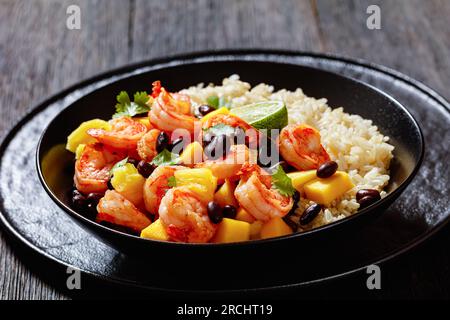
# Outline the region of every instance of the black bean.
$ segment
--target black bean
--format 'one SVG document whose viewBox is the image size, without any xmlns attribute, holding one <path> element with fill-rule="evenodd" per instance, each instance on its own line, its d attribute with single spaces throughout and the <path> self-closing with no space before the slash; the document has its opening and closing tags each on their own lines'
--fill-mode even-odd
<svg viewBox="0 0 450 320">
<path fill-rule="evenodd" d="M 223 216 L 227 218 L 233 219 L 235 218 L 237 214 L 237 210 L 234 206 L 230 205 L 225 205 L 223 208 L 222 213 L 223 211 Z"/>
<path fill-rule="evenodd" d="M 90 215 L 91 218 L 94 218 L 97 213 L 97 204 L 92 203 L 88 203 L 86 207 L 86 213 Z"/>
<path fill-rule="evenodd" d="M 372 195 L 367 195 L 360 199 L 358 202 L 360 204 L 360 208 L 358 209 L 362 209 L 369 206 L 377 201 L 381 199 L 381 198 L 378 194 L 378 197 L 370 196 Z"/>
<path fill-rule="evenodd" d="M 162 151 L 167 148 L 170 142 L 169 136 L 164 132 L 162 132 L 157 136 L 156 150 L 158 153 Z"/>
<path fill-rule="evenodd" d="M 220 223 L 223 219 L 223 214 L 220 205 L 213 201 L 212 201 L 208 203 L 207 208 L 208 215 L 212 223 L 216 224 Z"/>
<path fill-rule="evenodd" d="M 215 108 L 205 104 L 206 105 L 200 105 L 198 108 L 199 113 L 203 116 L 204 116 L 211 112 L 215 110 Z"/>
<path fill-rule="evenodd" d="M 320 165 L 316 172 L 317 177 L 322 178 L 327 178 L 331 176 L 336 172 L 338 168 L 338 164 L 334 161 L 329 161 Z"/>
<path fill-rule="evenodd" d="M 151 174 L 155 168 L 154 167 L 153 165 L 143 160 L 142 160 L 138 163 L 137 168 L 137 169 L 140 175 L 141 175 L 145 178 L 148 178 Z"/>
<path fill-rule="evenodd" d="M 79 211 L 83 211 L 85 208 L 87 203 L 86 198 L 86 197 L 77 190 L 74 190 L 72 194 L 72 203 L 75 210 Z"/>
<path fill-rule="evenodd" d="M 314 220 L 322 209 L 322 207 L 318 204 L 314 203 L 304 210 L 304 211 L 301 217 L 300 218 L 300 223 L 301 225 L 305 225 L 309 223 Z"/>
<path fill-rule="evenodd" d="M 294 202 L 294 206 L 298 204 L 298 202 L 300 199 L 300 193 L 297 191 L 295 191 L 292 197 Z"/>
<path fill-rule="evenodd" d="M 283 217 L 283 221 L 291 228 L 293 232 L 297 232 L 298 228 L 298 225 L 293 221 L 289 218 L 287 217 Z"/>
<path fill-rule="evenodd" d="M 366 196 L 371 196 L 380 199 L 380 194 L 377 190 L 373 189 L 360 189 L 356 194 L 356 199 L 359 203 L 359 200 Z"/>
<path fill-rule="evenodd" d="M 182 136 L 171 143 L 168 148 L 170 149 L 168 150 L 174 153 L 178 154 L 183 150 L 184 146 L 184 142 Z"/>
<path fill-rule="evenodd" d="M 137 166 L 139 162 L 140 161 L 134 158 L 128 158 L 127 163 L 129 163 L 136 167 L 137 167 Z"/>
<path fill-rule="evenodd" d="M 99 201 L 104 195 L 103 193 L 89 193 L 86 198 L 87 199 L 87 203 L 88 205 L 91 204 L 95 206 L 97 205 Z"/>
</svg>

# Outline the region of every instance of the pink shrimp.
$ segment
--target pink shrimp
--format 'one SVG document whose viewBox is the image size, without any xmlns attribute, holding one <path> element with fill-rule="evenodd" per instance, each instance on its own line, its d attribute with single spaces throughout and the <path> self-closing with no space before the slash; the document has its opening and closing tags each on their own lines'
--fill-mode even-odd
<svg viewBox="0 0 450 320">
<path fill-rule="evenodd" d="M 186 95 L 175 93 L 170 93 L 160 86 L 159 80 L 153 83 L 153 92 L 154 100 L 149 115 L 149 119 L 152 126 L 166 132 L 172 132 L 178 129 L 183 129 L 187 130 L 193 135 L 196 118 L 191 113 L 191 105 L 190 98 Z"/>
<path fill-rule="evenodd" d="M 276 190 L 271 188 L 271 176 L 264 173 L 262 169 L 257 165 L 245 164 L 242 169 L 242 175 L 239 183 L 235 190 L 235 196 L 241 206 L 257 220 L 267 221 L 275 217 L 283 217 L 290 211 L 293 205 L 293 201 L 291 197 L 283 196 Z"/>
<path fill-rule="evenodd" d="M 107 182 L 109 178 L 109 174 L 110 170 L 117 161 L 119 161 L 125 157 L 125 153 L 110 150 L 101 144 L 91 144 L 85 146 L 79 158 L 75 164 L 75 169 L 74 182 L 77 189 L 81 192 L 86 194 L 92 192 L 102 193 L 107 189 Z"/>
<path fill-rule="evenodd" d="M 214 235 L 217 227 L 209 219 L 207 212 L 206 204 L 202 202 L 195 192 L 188 187 L 182 186 L 168 190 L 162 199 L 159 209 L 159 218 L 165 227 L 170 239 L 173 241 L 193 243 L 207 243 Z"/>
<path fill-rule="evenodd" d="M 145 161 L 150 162 L 157 154 L 158 153 L 156 149 L 158 135 L 159 135 L 161 131 L 157 129 L 152 129 L 149 131 L 138 141 L 137 146 L 137 151 L 141 159 Z"/>
<path fill-rule="evenodd" d="M 134 149 L 135 151 L 138 142 L 144 135 L 147 131 L 147 127 L 140 122 L 124 116 L 114 119 L 110 121 L 111 127 L 110 131 L 102 129 L 90 129 L 86 132 L 91 136 L 95 138 L 100 142 L 106 145 L 117 149 L 128 150 Z"/>
<path fill-rule="evenodd" d="M 115 190 L 108 190 L 98 204 L 97 209 L 98 213 L 96 219 L 97 223 L 103 221 L 129 228 L 137 232 L 139 232 L 152 223 L 151 220 L 143 213 L 136 208 L 133 203 L 128 200 Z"/>
<path fill-rule="evenodd" d="M 319 131 L 314 128 L 304 124 L 298 125 L 290 125 L 282 129 L 279 138 L 280 154 L 289 164 L 299 170 L 304 170 L 317 169 L 321 164 L 330 160 L 330 158 L 328 154 L 321 144 L 320 139 L 321 139 Z"/>
</svg>

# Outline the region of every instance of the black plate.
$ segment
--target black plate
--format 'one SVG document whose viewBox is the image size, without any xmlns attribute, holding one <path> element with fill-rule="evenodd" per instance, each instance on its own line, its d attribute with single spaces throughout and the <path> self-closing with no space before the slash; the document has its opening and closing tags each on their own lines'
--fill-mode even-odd
<svg viewBox="0 0 450 320">
<path fill-rule="evenodd" d="M 219 277 L 214 282 L 195 279 L 179 272 L 180 265 L 189 265 L 189 261 L 178 256 L 178 270 L 162 269 L 160 263 L 151 263 L 146 259 L 125 256 L 89 237 L 49 200 L 39 188 L 34 166 L 30 163 L 37 137 L 47 125 L 49 120 L 63 108 L 92 91 L 124 76 L 133 70 L 138 74 L 167 65 L 169 60 L 161 60 L 122 69 L 83 83 L 55 97 L 41 105 L 11 133 L 2 147 L 3 153 L 0 169 L 0 189 L 3 207 L 2 221 L 11 232 L 37 251 L 61 263 L 74 266 L 88 273 L 121 283 L 137 285 L 147 288 L 180 289 L 190 290 L 260 288 L 288 285 L 300 285 L 317 281 L 354 271 L 403 251 L 424 239 L 448 220 L 448 183 L 442 180 L 448 179 L 448 168 L 430 163 L 428 156 L 444 159 L 447 155 L 442 134 L 437 134 L 435 128 L 446 128 L 449 123 L 448 111 L 443 107 L 447 102 L 428 89 L 406 79 L 401 75 L 357 62 L 325 56 L 282 52 L 228 52 L 180 57 L 172 61 L 213 61 L 217 59 L 235 59 L 277 62 L 288 64 L 318 67 L 363 80 L 391 94 L 400 101 L 420 119 L 428 119 L 423 123 L 426 136 L 431 146 L 427 154 L 423 168 L 406 193 L 378 220 L 347 233 L 339 234 L 339 242 L 323 239 L 315 240 L 313 248 L 305 241 L 300 248 L 289 244 L 284 248 L 289 259 L 280 260 L 279 264 L 270 268 L 262 266 L 254 273 Z M 441 188 L 422 188 L 418 191 L 426 178 Z M 262 258 L 271 261 L 274 251 L 258 252 Z M 241 262 L 230 256 L 229 260 L 239 268 Z M 430 174 L 430 170 L 440 170 L 439 178 Z M 285 272 L 286 264 L 296 273 Z M 126 86 L 115 89 L 131 89 Z M 317 95 L 306 90 L 306 94 Z M 158 277 L 151 276 L 158 272 Z M 331 100 L 329 104 L 337 104 Z"/>
</svg>

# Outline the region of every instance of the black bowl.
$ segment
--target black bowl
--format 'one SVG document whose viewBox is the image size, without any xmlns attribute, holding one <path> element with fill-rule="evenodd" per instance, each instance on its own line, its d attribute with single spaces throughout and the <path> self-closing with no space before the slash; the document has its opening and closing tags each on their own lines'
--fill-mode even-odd
<svg viewBox="0 0 450 320">
<path fill-rule="evenodd" d="M 316 248 L 323 241 L 327 241 L 343 232 L 351 232 L 350 226 L 356 226 L 363 221 L 367 223 L 388 207 L 401 193 L 411 181 L 420 166 L 424 150 L 424 141 L 419 125 L 408 111 L 394 99 L 373 87 L 358 81 L 328 71 L 291 64 L 233 58 L 218 55 L 213 61 L 199 61 L 194 58 L 174 60 L 169 66 L 161 67 L 156 66 L 142 73 L 131 74 L 96 90 L 84 96 L 60 112 L 50 123 L 40 139 L 37 151 L 37 167 L 42 184 L 52 199 L 77 222 L 104 241 L 124 253 L 155 256 L 160 255 L 190 258 L 190 262 L 194 261 L 196 256 L 203 258 L 207 255 L 214 258 L 227 257 L 232 254 L 234 258 L 251 259 L 269 252 L 273 255 L 284 251 L 277 249 L 300 245 L 304 248 Z M 391 164 L 391 180 L 386 189 L 388 195 L 381 200 L 349 217 L 310 231 L 277 238 L 229 244 L 190 244 L 163 242 L 144 239 L 101 225 L 71 209 L 69 193 L 72 187 L 73 167 L 73 155 L 63 149 L 67 137 L 81 122 L 94 118 L 109 119 L 114 111 L 115 97 L 120 90 L 131 92 L 142 90 L 149 91 L 153 80 L 161 80 L 172 92 L 201 82 L 218 84 L 232 73 L 236 73 L 253 85 L 263 82 L 273 85 L 275 89 L 286 88 L 292 90 L 300 87 L 309 96 L 319 98 L 326 97 L 330 106 L 343 106 L 346 112 L 359 115 L 374 122 L 383 134 L 390 137 L 390 143 L 395 146 L 394 159 Z M 302 253 L 307 256 L 307 250 Z"/>
</svg>

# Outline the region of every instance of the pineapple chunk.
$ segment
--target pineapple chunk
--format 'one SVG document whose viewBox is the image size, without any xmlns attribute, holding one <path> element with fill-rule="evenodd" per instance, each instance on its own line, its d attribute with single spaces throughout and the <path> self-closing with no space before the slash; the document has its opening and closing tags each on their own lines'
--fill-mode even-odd
<svg viewBox="0 0 450 320">
<path fill-rule="evenodd" d="M 307 199 L 311 200 L 323 205 L 327 206 L 334 200 L 342 196 L 346 192 L 354 187 L 354 185 L 349 176 L 346 172 L 337 171 L 334 175 L 328 178 L 322 179 L 318 178 L 306 183 L 304 186 L 304 191 Z"/>
<path fill-rule="evenodd" d="M 79 144 L 76 149 L 75 153 L 75 157 L 77 161 L 81 156 L 83 152 L 86 145 L 84 144 Z"/>
<path fill-rule="evenodd" d="M 245 208 L 240 207 L 237 212 L 236 216 L 236 220 L 244 221 L 249 223 L 253 223 L 255 220 L 255 218 L 244 209 Z"/>
<path fill-rule="evenodd" d="M 192 190 L 198 194 L 202 201 L 207 202 L 212 201 L 214 196 L 215 191 L 217 186 L 217 178 L 213 175 L 211 170 L 207 168 L 202 168 L 188 169 L 189 168 L 175 171 L 174 174 L 177 186 L 188 186 Z"/>
<path fill-rule="evenodd" d="M 166 231 L 164 227 L 159 219 L 157 219 L 157 220 L 141 231 L 141 235 L 139 235 L 143 238 L 157 240 L 163 241 L 167 241 L 170 239 L 169 238 Z"/>
<path fill-rule="evenodd" d="M 291 228 L 284 222 L 282 218 L 278 217 L 275 217 L 270 220 L 262 225 L 261 232 L 261 238 L 263 239 L 282 236 L 292 234 L 293 232 Z"/>
<path fill-rule="evenodd" d="M 235 242 L 246 241 L 250 239 L 250 225 L 249 223 L 232 219 L 224 218 L 219 225 L 215 235 L 211 241 L 211 242 L 216 243 L 226 243 Z"/>
<path fill-rule="evenodd" d="M 114 174 L 111 180 L 111 183 L 115 190 L 135 205 L 135 206 L 140 207 L 143 202 L 143 188 L 145 181 L 145 179 L 132 164 L 128 163 L 114 170 Z"/>
<path fill-rule="evenodd" d="M 298 191 L 302 193 L 304 184 L 316 178 L 317 178 L 316 171 L 318 170 L 306 170 L 308 171 L 303 171 L 288 173 L 287 176 L 291 179 L 293 187 Z"/>
<path fill-rule="evenodd" d="M 209 113 L 202 118 L 201 117 L 201 122 L 203 123 L 207 121 L 210 118 L 217 114 L 229 114 L 229 112 L 228 108 L 224 107 L 222 107 L 218 109 Z"/>
<path fill-rule="evenodd" d="M 203 149 L 200 143 L 196 141 L 194 142 L 189 144 L 180 156 L 180 162 L 185 165 L 191 165 L 202 162 L 203 160 Z"/>
<path fill-rule="evenodd" d="M 134 119 L 134 120 L 139 122 L 147 127 L 148 131 L 149 130 L 153 128 L 152 125 L 151 125 L 148 117 L 137 117 L 132 119 Z"/>
<path fill-rule="evenodd" d="M 256 221 L 250 224 L 250 238 L 253 239 L 260 239 L 261 237 L 261 232 L 263 224 L 263 222 L 261 221 Z"/>
<path fill-rule="evenodd" d="M 86 132 L 89 129 L 94 129 L 92 128 L 98 129 L 111 130 L 111 125 L 106 121 L 98 119 L 95 119 L 84 122 L 68 136 L 67 140 L 66 149 L 70 151 L 75 153 L 77 148 L 79 144 L 89 144 L 97 141 L 96 139 L 88 135 Z"/>
<path fill-rule="evenodd" d="M 237 201 L 234 195 L 234 193 L 236 186 L 231 182 L 227 179 L 226 178 L 225 182 L 214 195 L 214 201 L 218 203 L 220 206 L 231 205 L 235 207 L 239 206 Z"/>
</svg>

